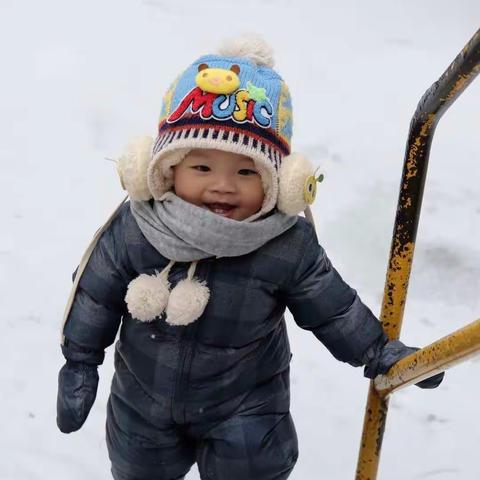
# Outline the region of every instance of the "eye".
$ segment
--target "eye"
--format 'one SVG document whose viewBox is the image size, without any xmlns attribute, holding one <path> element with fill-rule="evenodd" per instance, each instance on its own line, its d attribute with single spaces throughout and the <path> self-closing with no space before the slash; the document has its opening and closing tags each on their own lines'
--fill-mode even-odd
<svg viewBox="0 0 480 480">
<path fill-rule="evenodd" d="M 204 78 L 208 76 L 208 73 L 206 72 L 202 74 L 203 79 Z"/>
<path fill-rule="evenodd" d="M 237 172 L 241 175 L 245 176 L 256 175 L 258 174 L 258 172 L 254 170 L 250 169 L 242 169 Z"/>
<path fill-rule="evenodd" d="M 191 167 L 193 169 L 202 172 L 206 172 L 210 171 L 210 168 L 208 166 L 204 165 L 195 165 Z"/>
<path fill-rule="evenodd" d="M 232 76 L 231 75 L 227 75 L 226 78 L 227 81 L 232 81 Z"/>
</svg>

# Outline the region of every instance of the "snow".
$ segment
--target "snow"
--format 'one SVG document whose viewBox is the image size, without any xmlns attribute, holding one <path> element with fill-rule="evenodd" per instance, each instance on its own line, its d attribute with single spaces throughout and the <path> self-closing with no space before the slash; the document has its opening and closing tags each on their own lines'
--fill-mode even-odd
<svg viewBox="0 0 480 480">
<path fill-rule="evenodd" d="M 1 98 L 0 137 L 0 200 L 3 230 L 0 240 L 0 319 L 4 332 L 0 339 L 0 349 L 6 353 L 0 373 L 0 480 L 110 479 L 104 429 L 106 404 L 113 369 L 111 348 L 102 367 L 98 398 L 84 427 L 68 437 L 55 428 L 56 381 L 63 360 L 59 346 L 60 325 L 71 284 L 71 275 L 91 237 L 123 198 L 113 164 L 103 158 L 114 158 L 133 135 L 154 133 L 163 93 L 175 76 L 198 56 L 213 50 L 226 36 L 247 31 L 262 32 L 276 51 L 276 67 L 290 85 L 295 110 L 294 149 L 309 155 L 326 173 L 313 209 L 320 240 L 336 267 L 375 313 L 379 312 L 407 133 L 411 116 L 421 95 L 437 79 L 477 29 L 480 5 L 476 0 L 458 0 L 454 7 L 446 0 L 426 0 L 422 2 L 269 0 L 220 1 L 165 0 L 81 2 L 3 0 L 0 9 Z M 480 170 L 478 137 L 480 89 L 478 78 L 440 121 L 433 144 L 407 304 L 401 338 L 409 345 L 423 346 L 478 318 L 480 309 Z M 391 401 L 378 478 L 403 479 L 469 480 L 480 477 L 480 465 L 476 457 L 480 444 L 480 430 L 475 413 L 480 391 L 478 357 L 448 371 L 444 383 L 434 392 L 411 387 L 395 394 Z M 338 362 L 309 334 L 297 328 L 289 316 L 292 351 L 292 412 L 299 436 L 300 456 L 292 480 L 354 478 L 368 384 L 361 371 Z M 199 479 L 195 467 L 188 479 Z"/>
</svg>

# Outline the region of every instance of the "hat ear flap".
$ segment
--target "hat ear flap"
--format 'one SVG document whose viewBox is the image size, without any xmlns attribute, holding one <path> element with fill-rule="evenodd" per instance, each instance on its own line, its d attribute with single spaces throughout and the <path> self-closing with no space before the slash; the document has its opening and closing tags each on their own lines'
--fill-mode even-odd
<svg viewBox="0 0 480 480">
<path fill-rule="evenodd" d="M 278 210 L 288 215 L 296 215 L 305 210 L 306 206 L 313 203 L 316 192 L 316 182 L 314 169 L 310 161 L 304 156 L 297 153 L 293 153 L 283 158 L 279 172 L 279 189 L 277 205 Z"/>
<path fill-rule="evenodd" d="M 119 175 L 122 188 L 127 191 L 132 200 L 148 200 L 153 197 L 148 187 L 147 178 L 147 170 L 152 157 L 153 138 L 149 136 L 136 137 L 127 147 L 124 152 L 118 160 L 117 165 L 117 171 Z"/>
</svg>

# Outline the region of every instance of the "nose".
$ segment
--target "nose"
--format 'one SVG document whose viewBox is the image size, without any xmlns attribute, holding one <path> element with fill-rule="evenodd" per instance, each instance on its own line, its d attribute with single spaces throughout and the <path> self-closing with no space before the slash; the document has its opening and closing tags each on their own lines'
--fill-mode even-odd
<svg viewBox="0 0 480 480">
<path fill-rule="evenodd" d="M 236 183 L 234 178 L 231 174 L 227 173 L 217 173 L 212 179 L 209 190 L 213 192 L 224 193 L 235 193 L 237 189 Z"/>
</svg>

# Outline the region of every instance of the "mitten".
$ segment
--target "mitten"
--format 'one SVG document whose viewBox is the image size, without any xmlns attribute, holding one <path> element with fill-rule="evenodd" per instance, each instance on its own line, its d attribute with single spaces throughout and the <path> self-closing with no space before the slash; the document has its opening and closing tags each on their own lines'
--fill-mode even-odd
<svg viewBox="0 0 480 480">
<path fill-rule="evenodd" d="M 67 361 L 60 371 L 58 379 L 57 412 L 57 427 L 64 433 L 70 433 L 81 428 L 85 421 L 88 415 L 96 397 L 99 377 L 97 370 L 97 366 L 103 362 L 105 352 L 82 347 L 66 339 L 62 347 L 62 352 Z"/>
<path fill-rule="evenodd" d="M 364 376 L 371 379 L 375 378 L 378 375 L 387 373 L 390 368 L 401 359 L 419 350 L 419 348 L 406 346 L 401 341 L 397 340 L 388 341 L 387 336 L 383 336 L 368 349 L 365 359 L 365 365 Z M 414 385 L 424 389 L 430 389 L 438 387 L 444 378 L 444 371 L 429 378 L 422 380 Z"/>
</svg>

